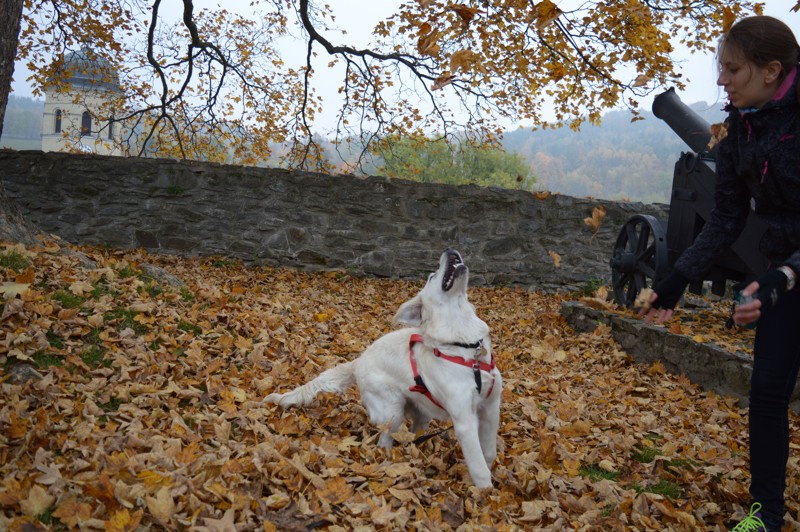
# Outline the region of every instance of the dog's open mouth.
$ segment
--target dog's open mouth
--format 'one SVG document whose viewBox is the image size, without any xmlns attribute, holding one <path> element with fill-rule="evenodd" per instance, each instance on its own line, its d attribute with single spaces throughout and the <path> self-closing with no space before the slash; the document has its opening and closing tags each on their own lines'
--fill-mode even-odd
<svg viewBox="0 0 800 532">
<path fill-rule="evenodd" d="M 446 292 L 452 288 L 456 279 L 468 271 L 468 267 L 464 264 L 459 252 L 452 250 L 447 250 L 447 262 L 442 281 L 442 290 Z"/>
</svg>

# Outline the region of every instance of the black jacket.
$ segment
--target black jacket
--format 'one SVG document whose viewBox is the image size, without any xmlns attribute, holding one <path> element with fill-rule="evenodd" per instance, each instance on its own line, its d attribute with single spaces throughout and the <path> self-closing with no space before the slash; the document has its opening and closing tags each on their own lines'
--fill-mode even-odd
<svg viewBox="0 0 800 532">
<path fill-rule="evenodd" d="M 759 251 L 775 266 L 786 264 L 800 274 L 800 105 L 797 98 L 798 71 L 794 68 L 784 81 L 773 99 L 760 109 L 740 111 L 728 105 L 728 136 L 720 142 L 716 166 L 715 207 L 701 232 L 675 263 L 675 268 L 690 280 L 702 280 L 718 257 L 737 239 L 744 227 L 752 202 L 756 214 L 767 224 L 768 228 L 759 243 Z"/>
</svg>

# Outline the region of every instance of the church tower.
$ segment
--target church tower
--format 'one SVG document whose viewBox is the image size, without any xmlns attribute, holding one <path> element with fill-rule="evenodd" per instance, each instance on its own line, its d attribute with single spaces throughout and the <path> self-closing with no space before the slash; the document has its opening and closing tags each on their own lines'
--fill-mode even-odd
<svg viewBox="0 0 800 532">
<path fill-rule="evenodd" d="M 120 92 L 118 75 L 111 65 L 95 54 L 87 44 L 78 51 L 67 54 L 61 68 L 56 72 L 54 81 L 45 89 L 45 102 L 42 126 L 42 151 L 75 151 L 108 155 L 127 155 L 122 149 L 123 125 L 114 120 L 114 102 L 119 100 Z"/>
</svg>

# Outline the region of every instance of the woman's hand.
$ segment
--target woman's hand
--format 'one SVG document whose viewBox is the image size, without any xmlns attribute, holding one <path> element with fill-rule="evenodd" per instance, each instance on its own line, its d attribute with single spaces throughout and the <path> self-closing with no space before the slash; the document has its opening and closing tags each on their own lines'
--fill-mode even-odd
<svg viewBox="0 0 800 532">
<path fill-rule="evenodd" d="M 742 304 L 736 304 L 734 308 L 733 319 L 736 325 L 743 327 L 755 322 L 760 318 L 761 314 L 762 301 L 758 298 L 754 297 L 760 287 L 758 281 L 753 281 L 744 288 L 740 293 L 743 298 L 753 298 L 750 301 Z"/>
<path fill-rule="evenodd" d="M 658 298 L 658 294 L 654 291 L 649 300 L 650 304 L 649 309 L 644 309 L 639 312 L 640 316 L 645 315 L 645 323 L 649 325 L 652 322 L 660 324 L 670 319 L 674 312 L 673 308 L 658 308 L 654 306 L 654 304 Z"/>
</svg>

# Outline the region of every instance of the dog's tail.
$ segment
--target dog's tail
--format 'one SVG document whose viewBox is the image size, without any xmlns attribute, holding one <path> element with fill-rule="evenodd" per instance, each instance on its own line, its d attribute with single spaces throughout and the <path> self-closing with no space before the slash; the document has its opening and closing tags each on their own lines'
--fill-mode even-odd
<svg viewBox="0 0 800 532">
<path fill-rule="evenodd" d="M 274 403 L 284 407 L 309 405 L 319 393 L 324 392 L 343 393 L 355 383 L 355 377 L 354 373 L 356 359 L 333 367 L 325 371 L 309 382 L 283 394 L 273 393 L 265 397 L 262 402 Z"/>
</svg>

